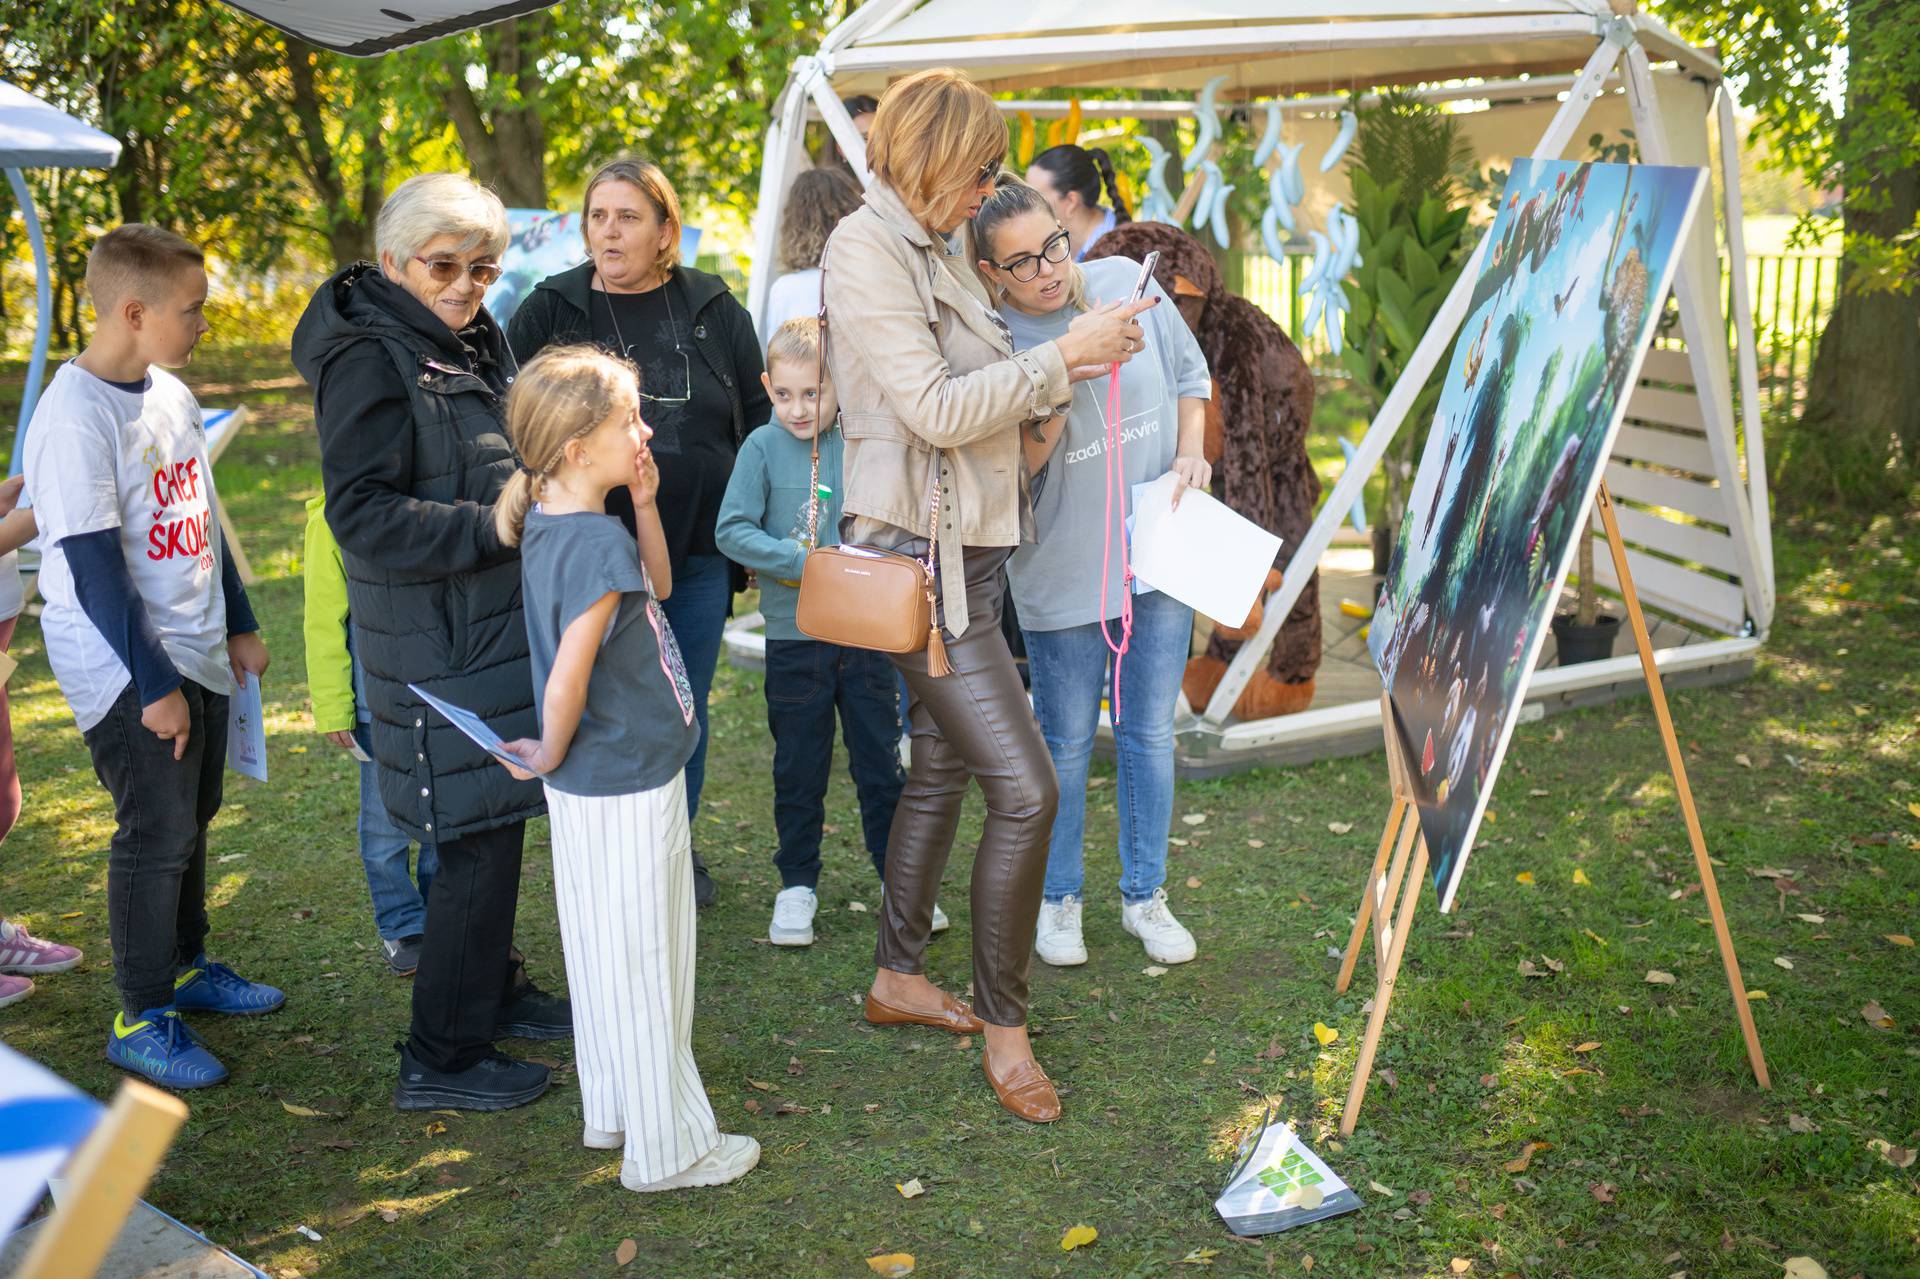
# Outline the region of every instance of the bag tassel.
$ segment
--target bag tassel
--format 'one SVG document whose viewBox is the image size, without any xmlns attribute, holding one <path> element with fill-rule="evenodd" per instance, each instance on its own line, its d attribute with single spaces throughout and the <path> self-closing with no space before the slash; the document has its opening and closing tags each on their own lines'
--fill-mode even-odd
<svg viewBox="0 0 1920 1279">
<path fill-rule="evenodd" d="M 944 677 L 951 674 L 952 669 L 947 656 L 946 649 L 940 628 L 936 622 L 930 629 L 927 647 L 927 669 L 929 676 L 936 678 Z"/>
</svg>

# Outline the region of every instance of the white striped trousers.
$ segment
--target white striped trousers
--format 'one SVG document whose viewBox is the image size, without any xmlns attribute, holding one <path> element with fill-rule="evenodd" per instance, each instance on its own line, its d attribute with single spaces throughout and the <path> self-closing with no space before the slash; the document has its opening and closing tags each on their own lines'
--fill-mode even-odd
<svg viewBox="0 0 1920 1279">
<path fill-rule="evenodd" d="M 625 1158 L 639 1177 L 652 1182 L 684 1170 L 719 1144 L 719 1132 L 693 1056 L 691 1041 L 696 928 L 690 857 L 690 837 L 683 774 L 655 790 L 613 797 L 579 797 L 547 787 L 558 914 L 573 1015 L 577 1071 L 586 1126 L 625 1135 Z"/>
</svg>

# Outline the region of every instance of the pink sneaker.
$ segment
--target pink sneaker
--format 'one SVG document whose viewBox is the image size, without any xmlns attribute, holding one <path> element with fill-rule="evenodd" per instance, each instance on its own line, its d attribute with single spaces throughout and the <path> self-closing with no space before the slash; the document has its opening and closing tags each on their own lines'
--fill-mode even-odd
<svg viewBox="0 0 1920 1279">
<path fill-rule="evenodd" d="M 35 938 L 22 926 L 0 919 L 0 974 L 45 974 L 65 972 L 77 966 L 83 957 L 79 948 Z"/>
<path fill-rule="evenodd" d="M 32 981 L 22 977 L 0 974 L 0 1007 L 10 1005 L 24 999 L 33 992 L 34 988 Z"/>
</svg>

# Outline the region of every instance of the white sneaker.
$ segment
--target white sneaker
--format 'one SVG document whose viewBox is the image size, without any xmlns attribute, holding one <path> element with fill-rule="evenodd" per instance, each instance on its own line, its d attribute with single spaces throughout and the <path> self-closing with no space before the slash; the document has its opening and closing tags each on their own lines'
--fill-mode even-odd
<svg viewBox="0 0 1920 1279">
<path fill-rule="evenodd" d="M 1068 895 L 1058 904 L 1043 901 L 1040 911 L 1035 947 L 1040 959 L 1054 966 L 1078 966 L 1086 963 L 1088 958 L 1082 935 L 1082 902 L 1075 895 Z"/>
<path fill-rule="evenodd" d="M 817 896 L 813 889 L 803 886 L 794 886 L 783 890 L 777 894 L 768 935 L 769 941 L 776 946 L 802 947 L 811 945 L 815 937 L 813 923 L 817 908 Z"/>
<path fill-rule="evenodd" d="M 948 930 L 951 926 L 949 918 L 936 902 L 933 907 L 931 923 L 931 933 L 936 935 Z"/>
<path fill-rule="evenodd" d="M 685 1188 L 718 1186 L 737 1180 L 757 1165 L 761 1151 L 759 1143 L 751 1137 L 722 1133 L 718 1146 L 692 1165 L 676 1174 L 653 1182 L 641 1183 L 632 1171 L 633 1165 L 623 1162 L 621 1181 L 627 1189 L 642 1193 L 650 1193 Z"/>
<path fill-rule="evenodd" d="M 586 1148 L 603 1150 L 623 1148 L 625 1142 L 624 1132 L 599 1130 L 588 1125 L 583 1127 L 583 1144 Z"/>
<path fill-rule="evenodd" d="M 1194 937 L 1171 913 L 1164 888 L 1157 888 L 1149 900 L 1136 904 L 1122 903 L 1121 919 L 1123 930 L 1143 942 L 1147 956 L 1157 963 L 1174 964 L 1187 962 L 1195 958 L 1197 949 Z"/>
</svg>

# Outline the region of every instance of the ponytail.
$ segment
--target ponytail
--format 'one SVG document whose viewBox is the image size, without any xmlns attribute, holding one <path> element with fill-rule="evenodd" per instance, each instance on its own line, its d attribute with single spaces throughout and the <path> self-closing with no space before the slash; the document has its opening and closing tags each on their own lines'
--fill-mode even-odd
<svg viewBox="0 0 1920 1279">
<path fill-rule="evenodd" d="M 494 509 L 494 525 L 496 533 L 504 546 L 517 547 L 521 541 L 527 516 L 533 501 L 533 477 L 524 467 L 516 467 L 496 501 Z"/>
<path fill-rule="evenodd" d="M 1088 153 L 1095 168 L 1098 172 L 1117 225 L 1132 222 L 1131 213 L 1121 193 L 1115 168 L 1108 152 L 1100 149 L 1089 149 Z"/>
<path fill-rule="evenodd" d="M 501 542 L 508 547 L 519 546 L 531 505 L 539 498 L 539 488 L 563 461 L 565 445 L 592 432 L 616 410 L 637 404 L 638 372 L 632 364 L 588 343 L 546 348 L 521 368 L 506 398 L 508 435 L 521 460 L 495 502 L 494 525 Z"/>
</svg>

